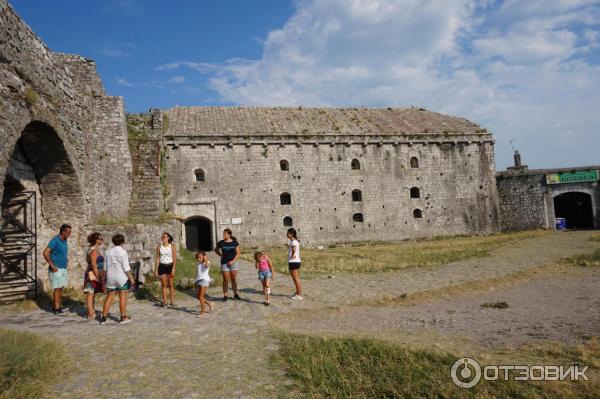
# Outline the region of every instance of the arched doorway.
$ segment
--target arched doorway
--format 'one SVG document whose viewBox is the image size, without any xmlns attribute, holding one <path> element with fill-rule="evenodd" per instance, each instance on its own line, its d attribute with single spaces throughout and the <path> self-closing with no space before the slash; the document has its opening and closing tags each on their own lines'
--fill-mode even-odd
<svg viewBox="0 0 600 399">
<path fill-rule="evenodd" d="M 0 298 L 8 297 L 6 281 L 15 288 L 14 292 L 36 291 L 38 255 L 63 222 L 78 224 L 84 217 L 85 202 L 77 174 L 62 140 L 54 129 L 46 123 L 35 121 L 26 126 L 12 149 L 10 158 L 2 184 L 2 215 L 0 227 L 0 280 L 3 284 L 0 288 Z M 77 243 L 77 232 L 71 238 Z M 46 278 L 45 272 L 41 277 Z"/>
<path fill-rule="evenodd" d="M 53 230 L 63 223 L 84 217 L 84 199 L 78 177 L 63 142 L 54 129 L 46 123 L 33 121 L 25 127 L 12 152 L 4 182 L 3 203 L 17 193 L 16 187 L 21 187 L 28 190 L 38 191 L 40 195 L 41 215 L 44 221 L 48 222 Z"/>
<path fill-rule="evenodd" d="M 202 217 L 193 217 L 186 220 L 184 224 L 185 226 L 186 249 L 192 251 L 202 250 L 207 251 L 214 249 L 212 237 L 212 224 L 209 219 Z"/>
<path fill-rule="evenodd" d="M 573 229 L 584 228 L 593 228 L 593 213 L 591 195 L 580 192 L 567 192 L 554 197 L 554 201 L 555 217 L 560 218 L 566 218 L 567 228 Z"/>
</svg>

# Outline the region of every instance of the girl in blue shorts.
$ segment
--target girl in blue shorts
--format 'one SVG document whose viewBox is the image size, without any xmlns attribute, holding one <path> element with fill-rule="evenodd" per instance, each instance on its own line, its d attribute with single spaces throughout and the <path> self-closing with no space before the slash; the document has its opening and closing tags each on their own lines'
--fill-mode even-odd
<svg viewBox="0 0 600 399">
<path fill-rule="evenodd" d="M 255 266 L 258 271 L 258 278 L 261 282 L 263 287 L 263 292 L 265 296 L 265 300 L 264 305 L 269 307 L 270 303 L 270 282 L 274 279 L 274 274 L 271 261 L 267 254 L 259 251 L 254 254 L 255 262 Z"/>
<path fill-rule="evenodd" d="M 211 302 L 205 299 L 205 295 L 210 283 L 210 278 L 209 274 L 210 266 L 210 262 L 205 252 L 200 250 L 196 255 L 197 262 L 197 267 L 195 283 L 196 288 L 197 298 L 200 303 L 200 312 L 196 317 L 201 318 L 206 315 L 205 309 L 205 305 L 207 305 L 211 313 L 214 307 Z"/>
</svg>

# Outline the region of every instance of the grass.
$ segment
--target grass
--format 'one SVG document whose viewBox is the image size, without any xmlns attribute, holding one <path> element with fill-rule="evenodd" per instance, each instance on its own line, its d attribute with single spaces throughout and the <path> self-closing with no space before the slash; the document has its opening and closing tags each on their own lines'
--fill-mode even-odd
<svg viewBox="0 0 600 399">
<path fill-rule="evenodd" d="M 303 266 L 303 273 L 314 274 L 322 274 L 393 271 L 410 267 L 430 267 L 471 258 L 487 256 L 491 251 L 505 245 L 513 244 L 529 238 L 538 237 L 550 233 L 543 231 L 525 231 L 527 232 L 503 233 L 484 236 L 468 236 L 448 237 L 424 240 L 389 243 L 367 243 L 332 246 L 323 249 L 301 248 L 301 254 Z M 263 249 L 270 254 L 275 269 L 280 272 L 287 272 L 287 247 Z M 253 262 L 253 251 L 249 251 L 241 256 L 247 260 Z"/>
<path fill-rule="evenodd" d="M 36 398 L 44 395 L 46 386 L 53 381 L 60 381 L 60 377 L 67 371 L 69 362 L 62 346 L 53 340 L 31 333 L 0 328 L 0 370 L 0 398 Z"/>
<path fill-rule="evenodd" d="M 455 354 L 441 350 L 417 349 L 373 339 L 361 338 L 327 338 L 282 334 L 279 339 L 281 346 L 274 359 L 286 370 L 293 383 L 284 396 L 289 397 L 330 398 L 418 398 L 509 397 L 514 398 L 553 397 L 569 398 L 582 397 L 599 397 L 599 385 L 593 375 L 589 381 L 539 382 L 513 380 L 489 382 L 483 380 L 473 388 L 467 390 L 455 386 L 451 381 L 450 372 L 453 363 L 465 354 Z M 574 347 L 557 344 L 542 344 L 504 353 L 472 355 L 483 364 L 515 364 L 515 360 L 527 364 L 571 365 L 577 363 L 595 368 L 600 360 L 600 346 L 596 338 Z M 509 355 L 512 361 L 505 358 Z M 515 353 L 520 359 L 516 360 Z"/>
<path fill-rule="evenodd" d="M 561 261 L 562 264 L 571 266 L 596 267 L 600 266 L 600 248 L 599 248 L 590 253 L 581 254 L 563 258 Z"/>
<path fill-rule="evenodd" d="M 195 252 L 189 251 L 185 249 L 180 249 L 179 253 L 182 257 L 177 260 L 175 279 L 175 285 L 177 290 L 181 293 L 189 295 L 195 292 L 195 287 L 194 283 L 196 272 L 196 265 Z M 160 300 L 161 296 L 161 284 L 158 278 L 151 276 L 147 276 L 144 286 L 138 290 L 136 295 L 138 299 Z M 210 269 L 210 275 L 214 282 L 210 285 L 213 287 L 220 287 L 222 283 L 222 276 L 220 272 L 220 268 L 217 262 L 213 262 Z"/>
</svg>

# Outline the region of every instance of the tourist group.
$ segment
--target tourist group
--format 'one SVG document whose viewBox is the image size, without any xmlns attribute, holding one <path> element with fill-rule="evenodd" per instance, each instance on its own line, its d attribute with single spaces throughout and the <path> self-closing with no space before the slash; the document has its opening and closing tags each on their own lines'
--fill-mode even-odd
<svg viewBox="0 0 600 399">
<path fill-rule="evenodd" d="M 115 296 L 119 296 L 120 323 L 132 322 L 126 311 L 127 293 L 137 286 L 131 270 L 128 253 L 123 247 L 126 238 L 121 234 L 116 234 L 111 238 L 112 246 L 104 252 L 104 237 L 99 232 L 93 232 L 87 238 L 89 245 L 86 255 L 86 268 L 83 278 L 83 291 L 86 295 L 87 317 L 91 320 L 95 319 L 95 295 L 102 292 L 106 295 L 99 324 L 105 324 Z M 68 308 L 61 306 L 63 290 L 68 280 L 68 240 L 72 229 L 70 225 L 64 224 L 59 228 L 59 233 L 48 244 L 43 253 L 44 258 L 48 264 L 49 278 L 52 289 L 53 314 L 62 315 Z M 164 232 L 156 249 L 153 274 L 160 279 L 162 288 L 162 307 L 174 306 L 174 280 L 177 263 L 177 251 L 171 234 Z M 237 274 L 239 269 L 240 245 L 230 229 L 224 229 L 223 239 L 218 242 L 215 251 L 220 257 L 220 268 L 223 278 L 223 302 L 228 300 L 229 284 L 233 292 L 233 300 L 240 300 L 237 281 Z M 197 259 L 195 284 L 199 308 L 198 318 L 202 318 L 209 312 L 213 312 L 214 304 L 206 299 L 206 292 L 212 280 L 209 275 L 211 264 L 206 253 L 199 250 L 196 254 Z M 301 267 L 300 246 L 295 229 L 291 228 L 287 230 L 288 248 L 288 267 L 295 286 L 295 292 L 291 299 L 303 299 L 299 272 Z M 264 306 L 270 306 L 271 283 L 274 275 L 272 263 L 267 253 L 258 251 L 254 254 L 255 266 L 265 296 Z M 167 304 L 167 291 L 170 296 Z"/>
</svg>

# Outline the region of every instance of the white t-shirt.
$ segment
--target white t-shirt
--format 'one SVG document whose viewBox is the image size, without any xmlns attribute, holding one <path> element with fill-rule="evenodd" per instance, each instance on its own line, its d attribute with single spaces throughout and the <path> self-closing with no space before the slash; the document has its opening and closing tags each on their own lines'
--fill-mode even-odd
<svg viewBox="0 0 600 399">
<path fill-rule="evenodd" d="M 130 271 L 129 260 L 127 252 L 120 246 L 114 246 L 108 250 L 106 254 L 105 265 L 107 273 L 107 288 L 117 288 L 122 286 L 129 280 L 126 272 Z"/>
<path fill-rule="evenodd" d="M 204 280 L 210 281 L 209 271 L 210 267 L 210 262 L 207 262 L 207 264 L 199 262 L 197 264 L 197 269 L 195 281 Z"/>
<path fill-rule="evenodd" d="M 300 252 L 300 245 L 298 240 L 294 239 L 294 240 L 289 241 L 288 248 L 289 246 L 288 257 L 288 262 L 293 263 L 301 263 Z M 292 259 L 292 248 L 295 248 L 294 256 Z"/>
</svg>

